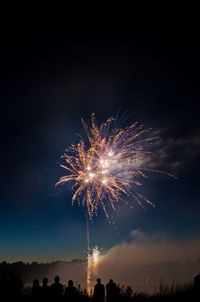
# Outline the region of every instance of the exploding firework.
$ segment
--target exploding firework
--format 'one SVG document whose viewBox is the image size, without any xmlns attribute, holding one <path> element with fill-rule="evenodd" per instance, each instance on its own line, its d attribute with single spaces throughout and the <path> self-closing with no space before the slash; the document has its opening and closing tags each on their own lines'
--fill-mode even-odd
<svg viewBox="0 0 200 302">
<path fill-rule="evenodd" d="M 152 171 L 163 173 L 162 171 L 149 169 L 143 166 L 146 160 L 149 156 L 151 152 L 147 150 L 147 146 L 156 138 L 148 136 L 151 129 L 145 129 L 143 125 L 139 125 L 135 123 L 124 129 L 114 127 L 116 122 L 115 118 L 109 118 L 105 123 L 98 127 L 95 119 L 95 115 L 92 113 L 91 122 L 92 126 L 90 129 L 82 119 L 89 143 L 88 148 L 82 139 L 77 145 L 71 145 L 61 157 L 65 161 L 60 166 L 67 171 L 67 175 L 61 177 L 55 185 L 64 184 L 69 182 L 73 183 L 71 187 L 73 191 L 72 204 L 76 201 L 86 207 L 90 219 L 97 213 L 98 208 L 102 208 L 109 219 L 110 210 L 115 210 L 123 200 L 121 196 L 126 195 L 133 198 L 140 206 L 144 207 L 144 202 L 154 206 L 152 202 L 144 196 L 136 188 L 142 185 L 142 179 L 147 178 L 147 173 Z"/>
</svg>

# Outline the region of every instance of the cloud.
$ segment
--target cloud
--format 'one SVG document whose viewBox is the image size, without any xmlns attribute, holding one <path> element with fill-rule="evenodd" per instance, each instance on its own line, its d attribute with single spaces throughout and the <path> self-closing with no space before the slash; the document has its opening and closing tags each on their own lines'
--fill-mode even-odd
<svg viewBox="0 0 200 302">
<path fill-rule="evenodd" d="M 197 239 L 178 241 L 171 239 L 164 234 L 160 233 L 156 233 L 150 236 L 147 235 L 139 230 L 135 230 L 131 232 L 131 242 L 124 242 L 112 248 L 108 251 L 104 257 L 104 262 L 107 256 L 107 258 L 115 256 L 120 260 L 125 255 L 123 261 L 126 261 L 126 259 L 133 264 L 138 263 L 148 263 L 164 261 L 183 261 L 188 258 L 197 260 L 200 255 L 200 243 L 199 239 Z"/>
<path fill-rule="evenodd" d="M 137 230 L 131 232 L 131 242 L 123 242 L 107 251 L 100 259 L 98 265 L 98 274 L 106 281 L 110 278 L 114 278 L 116 282 L 123 284 L 129 284 L 136 290 L 144 290 L 151 291 L 156 289 L 162 279 L 166 280 L 167 282 L 178 281 L 182 282 L 191 280 L 200 268 L 200 241 L 196 238 L 188 240 L 177 241 L 170 238 L 163 234 L 159 233 L 150 236 Z"/>
<path fill-rule="evenodd" d="M 167 167 L 168 169 L 175 170 L 182 167 L 200 155 L 200 128 L 190 133 L 183 137 L 175 137 L 169 136 L 169 129 L 163 129 L 154 133 L 154 135 L 160 137 L 152 147 L 152 153 L 148 158 L 147 156 L 146 161 L 141 163 L 151 169 Z"/>
</svg>

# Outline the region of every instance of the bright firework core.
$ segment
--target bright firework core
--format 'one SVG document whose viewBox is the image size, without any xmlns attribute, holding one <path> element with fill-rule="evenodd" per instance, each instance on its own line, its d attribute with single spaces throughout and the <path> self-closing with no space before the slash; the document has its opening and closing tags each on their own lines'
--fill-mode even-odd
<svg viewBox="0 0 200 302">
<path fill-rule="evenodd" d="M 107 157 L 106 155 L 105 158 L 100 159 L 99 162 L 97 160 L 97 166 L 92 169 L 89 165 L 86 170 L 90 171 L 86 176 L 86 177 L 85 181 L 87 182 L 91 181 L 93 182 L 95 181 L 104 184 L 107 182 L 107 178 L 105 177 L 109 177 L 109 175 L 114 167 L 116 160 L 112 160 L 110 155 L 114 153 L 109 152 Z"/>
<path fill-rule="evenodd" d="M 84 121 L 82 121 L 86 132 L 89 143 L 88 147 L 82 139 L 77 145 L 71 145 L 61 157 L 65 161 L 60 166 L 67 171 L 67 175 L 61 177 L 55 185 L 62 184 L 71 183 L 71 187 L 73 192 L 72 203 L 76 201 L 86 207 L 90 220 L 96 214 L 99 207 L 103 209 L 108 218 L 111 210 L 115 210 L 123 200 L 121 196 L 126 195 L 130 197 L 143 207 L 145 202 L 153 206 L 155 205 L 141 194 L 137 188 L 142 185 L 141 179 L 147 178 L 147 172 L 164 172 L 157 170 L 151 170 L 144 166 L 145 161 L 150 154 L 149 145 L 155 138 L 147 135 L 151 129 L 144 129 L 143 125 L 139 125 L 135 123 L 124 129 L 116 128 L 116 120 L 113 118 L 108 119 L 104 124 L 97 126 L 94 113 L 91 117 L 92 126 L 90 129 Z"/>
</svg>

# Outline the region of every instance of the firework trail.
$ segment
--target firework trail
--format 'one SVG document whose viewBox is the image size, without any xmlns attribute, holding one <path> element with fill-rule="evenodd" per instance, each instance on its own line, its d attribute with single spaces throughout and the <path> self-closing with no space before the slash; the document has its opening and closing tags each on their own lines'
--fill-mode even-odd
<svg viewBox="0 0 200 302">
<path fill-rule="evenodd" d="M 86 208 L 87 216 L 88 264 L 90 261 L 89 232 L 88 217 L 92 220 L 93 216 L 98 214 L 98 208 L 102 208 L 107 218 L 110 220 L 111 212 L 115 210 L 123 202 L 128 203 L 121 198 L 125 195 L 131 197 L 143 208 L 145 203 L 155 206 L 151 201 L 141 194 L 138 189 L 142 184 L 142 179 L 147 178 L 149 173 L 147 172 L 156 172 L 163 173 L 174 176 L 158 170 L 147 169 L 144 165 L 151 153 L 148 149 L 148 145 L 158 137 L 149 137 L 150 129 L 145 129 L 143 125 L 138 125 L 137 122 L 124 129 L 116 128 L 116 119 L 110 117 L 103 125 L 98 126 L 95 119 L 95 114 L 91 115 L 91 128 L 82 120 L 89 144 L 88 147 L 82 139 L 77 145 L 72 144 L 61 157 L 65 163 L 59 165 L 66 170 L 67 175 L 61 177 L 55 185 L 70 183 L 73 192 L 72 205 L 76 202 Z"/>
<path fill-rule="evenodd" d="M 87 272 L 87 291 L 90 296 L 92 293 L 93 286 L 94 282 L 94 276 L 98 275 L 97 274 L 97 267 L 100 254 L 100 252 L 97 246 L 95 246 L 89 253 L 88 251 Z"/>
</svg>

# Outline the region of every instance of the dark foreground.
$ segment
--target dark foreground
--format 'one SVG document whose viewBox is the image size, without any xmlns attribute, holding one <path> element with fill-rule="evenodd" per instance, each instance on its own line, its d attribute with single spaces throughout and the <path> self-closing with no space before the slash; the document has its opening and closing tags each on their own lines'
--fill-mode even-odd
<svg viewBox="0 0 200 302">
<path fill-rule="evenodd" d="M 44 277 L 42 286 L 40 286 L 38 278 L 33 281 L 33 286 L 24 288 L 20 277 L 12 277 L 8 280 L 1 279 L 0 286 L 0 301 L 48 301 L 52 301 L 85 302 L 111 302 L 146 301 L 200 301 L 200 285 L 199 287 L 200 274 L 196 280 L 197 281 L 183 284 L 174 284 L 168 285 L 161 282 L 158 291 L 152 294 L 147 294 L 143 292 L 134 292 L 131 287 L 121 287 L 111 280 L 104 286 L 99 278 L 94 288 L 93 294 L 90 296 L 87 295 L 86 290 L 81 290 L 80 286 L 75 287 L 72 280 L 69 280 L 68 285 L 65 287 L 61 284 L 58 276 L 55 277 L 55 281 L 50 287 L 48 284 L 48 279 Z"/>
</svg>

